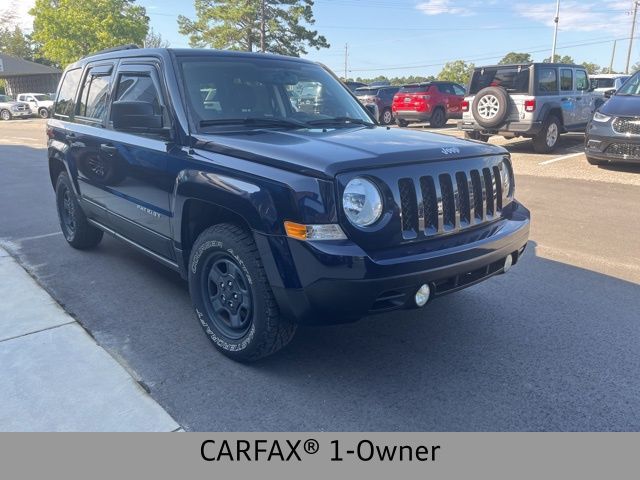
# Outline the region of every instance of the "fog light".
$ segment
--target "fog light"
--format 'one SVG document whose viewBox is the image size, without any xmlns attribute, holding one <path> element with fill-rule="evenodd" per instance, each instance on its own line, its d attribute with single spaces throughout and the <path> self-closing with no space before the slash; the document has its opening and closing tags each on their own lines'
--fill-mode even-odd
<svg viewBox="0 0 640 480">
<path fill-rule="evenodd" d="M 415 302 L 418 307 L 423 307 L 428 301 L 430 297 L 431 291 L 430 293 L 430 288 L 427 284 L 423 284 L 418 290 L 415 295 Z"/>
<path fill-rule="evenodd" d="M 511 267 L 513 263 L 513 255 L 508 255 L 505 260 L 503 268 L 503 272 L 506 273 Z"/>
</svg>

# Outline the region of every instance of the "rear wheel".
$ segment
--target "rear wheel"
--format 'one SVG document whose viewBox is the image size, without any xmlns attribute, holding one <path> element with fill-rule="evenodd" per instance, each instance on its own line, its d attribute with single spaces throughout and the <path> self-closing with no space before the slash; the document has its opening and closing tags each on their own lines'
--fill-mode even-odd
<svg viewBox="0 0 640 480">
<path fill-rule="evenodd" d="M 49 111 L 48 109 L 43 107 L 38 110 L 38 113 L 41 118 L 48 118 L 49 116 Z"/>
<path fill-rule="evenodd" d="M 470 140 L 474 140 L 481 141 L 487 143 L 490 137 L 491 136 L 482 134 L 480 132 L 474 131 L 468 132 L 470 131 L 465 131 L 464 134 L 464 138 Z"/>
<path fill-rule="evenodd" d="M 80 249 L 88 249 L 94 247 L 99 244 L 103 236 L 103 232 L 89 223 L 77 200 L 73 190 L 72 185 L 67 173 L 63 172 L 58 177 L 56 184 L 56 205 L 61 229 L 67 241 L 73 248 Z"/>
<path fill-rule="evenodd" d="M 404 120 L 397 118 L 396 119 L 396 124 L 401 127 L 406 127 L 408 126 L 408 122 Z"/>
<path fill-rule="evenodd" d="M 288 344 L 294 336 L 297 326 L 281 316 L 263 267 L 259 252 L 250 233 L 235 224 L 218 224 L 207 229 L 199 236 L 194 245 L 189 259 L 189 289 L 197 317 L 209 338 L 223 354 L 237 361 L 252 361 L 274 353 Z"/>
<path fill-rule="evenodd" d="M 551 115 L 545 119 L 541 130 L 533 139 L 533 143 L 534 151 L 538 153 L 550 153 L 557 147 L 559 140 L 561 126 L 557 116 Z"/>
<path fill-rule="evenodd" d="M 445 112 L 442 108 L 438 107 L 433 112 L 430 121 L 430 126 L 434 128 L 442 128 L 446 124 L 447 120 Z"/>
<path fill-rule="evenodd" d="M 390 108 L 385 108 L 381 116 L 380 121 L 382 125 L 389 125 L 394 122 L 393 121 L 393 116 Z"/>
</svg>

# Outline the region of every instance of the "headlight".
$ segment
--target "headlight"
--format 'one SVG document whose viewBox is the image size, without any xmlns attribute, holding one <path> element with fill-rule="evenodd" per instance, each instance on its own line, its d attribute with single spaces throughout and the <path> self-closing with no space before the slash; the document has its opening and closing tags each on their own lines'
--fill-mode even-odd
<svg viewBox="0 0 640 480">
<path fill-rule="evenodd" d="M 603 123 L 607 122 L 612 118 L 599 112 L 595 112 L 593 119 L 594 121 Z"/>
<path fill-rule="evenodd" d="M 371 225 L 377 221 L 381 216 L 383 207 L 381 194 L 376 186 L 370 181 L 363 178 L 354 178 L 347 184 L 343 194 L 343 209 L 349 221 L 354 225 L 360 227 L 365 227 Z"/>
</svg>

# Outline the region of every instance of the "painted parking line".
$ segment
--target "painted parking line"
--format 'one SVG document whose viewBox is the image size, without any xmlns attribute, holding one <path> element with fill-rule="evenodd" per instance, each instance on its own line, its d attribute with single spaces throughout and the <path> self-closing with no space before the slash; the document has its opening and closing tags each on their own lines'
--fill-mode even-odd
<svg viewBox="0 0 640 480">
<path fill-rule="evenodd" d="M 538 163 L 538 165 L 546 165 L 560 161 L 571 158 L 579 156 L 584 154 L 584 152 L 576 152 L 578 153 L 574 153 L 566 155 L 565 155 L 548 160 L 541 162 Z"/>
</svg>

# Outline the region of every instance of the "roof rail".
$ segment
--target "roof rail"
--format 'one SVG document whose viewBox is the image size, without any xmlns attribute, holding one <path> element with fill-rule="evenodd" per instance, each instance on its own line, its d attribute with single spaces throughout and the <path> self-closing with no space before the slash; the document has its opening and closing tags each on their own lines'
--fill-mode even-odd
<svg viewBox="0 0 640 480">
<path fill-rule="evenodd" d="M 141 48 L 137 45 L 133 44 L 124 44 L 126 45 L 122 45 L 105 49 L 95 52 L 89 54 L 82 57 L 83 59 L 89 57 L 97 55 L 116 51 L 136 49 Z"/>
</svg>

